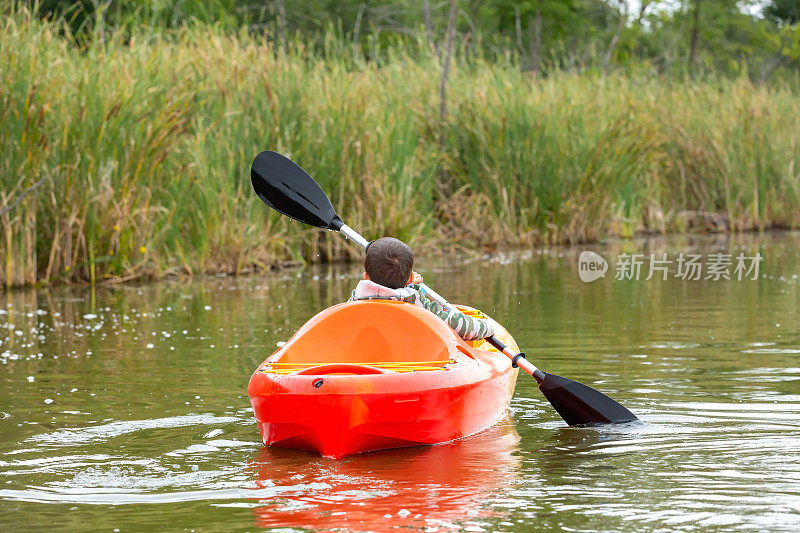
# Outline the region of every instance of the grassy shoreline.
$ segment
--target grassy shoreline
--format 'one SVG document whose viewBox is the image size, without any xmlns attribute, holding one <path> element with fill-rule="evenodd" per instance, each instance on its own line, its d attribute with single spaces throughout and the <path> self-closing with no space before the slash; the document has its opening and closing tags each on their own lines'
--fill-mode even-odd
<svg viewBox="0 0 800 533">
<path fill-rule="evenodd" d="M 434 53 L 408 55 L 399 47 L 378 61 L 364 62 L 345 45 L 331 42 L 325 55 L 308 51 L 298 42 L 287 52 L 244 32 L 232 35 L 214 27 L 197 26 L 166 34 L 149 31 L 105 35 L 80 47 L 61 35 L 59 26 L 18 11 L 0 22 L 0 207 L 20 203 L 0 219 L 0 285 L 9 286 L 62 281 L 123 280 L 203 273 L 243 274 L 287 262 L 337 261 L 357 257 L 348 244 L 267 211 L 250 191 L 249 165 L 257 151 L 269 148 L 288 154 L 319 180 L 346 221 L 367 236 L 394 235 L 426 250 L 585 242 L 608 236 L 687 231 L 700 226 L 728 232 L 800 226 L 800 87 L 793 83 L 755 85 L 747 80 L 677 80 L 641 74 L 557 73 L 539 79 L 519 70 L 513 61 L 456 57 L 450 80 L 447 121 L 439 123 L 439 70 Z M 23 192 L 42 179 L 41 186 L 22 197 Z"/>
</svg>

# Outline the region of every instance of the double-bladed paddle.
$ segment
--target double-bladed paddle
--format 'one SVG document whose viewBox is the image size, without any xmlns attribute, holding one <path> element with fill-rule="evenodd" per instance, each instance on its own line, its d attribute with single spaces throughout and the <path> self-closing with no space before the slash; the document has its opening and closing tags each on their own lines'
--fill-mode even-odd
<svg viewBox="0 0 800 533">
<path fill-rule="evenodd" d="M 281 213 L 306 224 L 339 232 L 366 249 L 368 241 L 342 221 L 325 193 L 311 176 L 289 158 L 273 151 L 263 151 L 254 159 L 251 169 L 251 179 L 254 190 L 260 199 L 270 207 Z M 571 426 L 610 423 L 622 423 L 638 421 L 636 416 L 616 401 L 594 389 L 575 381 L 540 370 L 525 358 L 524 353 L 515 353 L 496 338 L 490 337 L 485 339 L 512 360 L 512 365 L 517 366 L 536 379 L 543 394 L 565 421 Z M 426 285 L 421 284 L 427 294 L 446 308 L 453 309 L 453 305 Z"/>
</svg>

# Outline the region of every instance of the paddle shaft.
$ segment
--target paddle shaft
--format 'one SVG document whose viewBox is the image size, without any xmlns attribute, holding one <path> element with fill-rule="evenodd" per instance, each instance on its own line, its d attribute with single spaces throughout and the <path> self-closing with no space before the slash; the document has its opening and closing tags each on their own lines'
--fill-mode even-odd
<svg viewBox="0 0 800 533">
<path fill-rule="evenodd" d="M 546 374 L 526 359 L 523 353 L 515 353 L 499 340 L 493 336 L 484 339 L 509 358 L 513 364 L 521 368 L 540 383 L 544 380 Z M 337 230 L 342 234 L 365 249 L 369 243 L 365 238 L 352 228 L 343 223 Z M 448 310 L 458 310 L 452 304 L 439 294 L 424 283 L 420 285 L 428 296 Z"/>
</svg>

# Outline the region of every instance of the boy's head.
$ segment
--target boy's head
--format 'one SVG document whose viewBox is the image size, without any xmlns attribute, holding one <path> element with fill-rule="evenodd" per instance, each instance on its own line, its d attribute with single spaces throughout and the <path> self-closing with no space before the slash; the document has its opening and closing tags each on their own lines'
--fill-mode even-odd
<svg viewBox="0 0 800 533">
<path fill-rule="evenodd" d="M 394 289 L 402 288 L 408 283 L 412 273 L 414 258 L 412 250 L 403 242 L 389 237 L 384 237 L 371 242 L 366 251 L 365 268 L 368 278 L 378 284 Z"/>
</svg>

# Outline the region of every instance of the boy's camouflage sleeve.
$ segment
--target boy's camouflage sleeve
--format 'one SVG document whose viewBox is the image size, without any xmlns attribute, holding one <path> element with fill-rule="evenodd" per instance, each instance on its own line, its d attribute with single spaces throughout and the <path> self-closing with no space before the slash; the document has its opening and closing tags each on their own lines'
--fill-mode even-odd
<svg viewBox="0 0 800 533">
<path fill-rule="evenodd" d="M 488 321 L 470 317 L 456 310 L 450 311 L 444 308 L 437 302 L 427 297 L 423 289 L 416 284 L 406 286 L 414 290 L 420 294 L 420 301 L 424 307 L 438 316 L 452 328 L 462 339 L 470 341 L 482 339 L 493 335 L 493 329 L 491 325 Z"/>
</svg>

